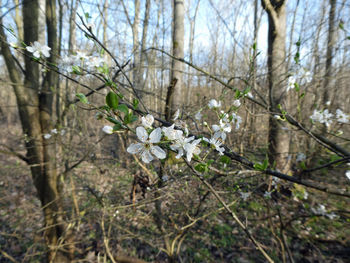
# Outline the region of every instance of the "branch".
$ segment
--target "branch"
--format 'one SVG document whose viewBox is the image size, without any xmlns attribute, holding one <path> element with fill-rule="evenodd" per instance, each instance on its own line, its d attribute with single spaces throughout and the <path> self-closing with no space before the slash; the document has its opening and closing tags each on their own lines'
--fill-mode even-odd
<svg viewBox="0 0 350 263">
<path fill-rule="evenodd" d="M 29 164 L 29 159 L 25 156 L 17 152 L 12 148 L 4 144 L 0 144 L 0 146 L 1 146 L 7 149 L 9 151 L 0 150 L 0 153 L 12 155 L 17 157 L 22 160 L 28 164 Z"/>
<path fill-rule="evenodd" d="M 271 263 L 274 262 L 265 251 L 260 244 L 251 234 L 244 224 L 243 224 L 237 216 L 229 207 L 212 186 L 212 185 L 207 182 L 204 178 L 202 174 L 195 170 L 193 166 L 185 159 L 187 158 L 183 158 L 183 159 L 187 165 L 192 171 L 200 180 L 209 190 L 217 199 L 223 206 L 225 209 L 232 217 L 238 224 L 242 229 L 258 250 L 260 251 L 267 261 Z"/>
<path fill-rule="evenodd" d="M 262 5 L 263 7 L 272 19 L 274 24 L 277 25 L 278 21 L 278 16 L 275 9 L 272 5 L 270 1 L 271 0 L 262 0 Z"/>
</svg>

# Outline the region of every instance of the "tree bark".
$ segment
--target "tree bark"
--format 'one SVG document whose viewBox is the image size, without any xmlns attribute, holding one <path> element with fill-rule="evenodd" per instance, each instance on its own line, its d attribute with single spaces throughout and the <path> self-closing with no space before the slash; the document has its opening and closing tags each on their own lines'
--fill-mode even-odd
<svg viewBox="0 0 350 263">
<path fill-rule="evenodd" d="M 172 60 L 172 63 L 170 75 L 171 84 L 168 89 L 167 94 L 167 99 L 165 112 L 167 121 L 169 121 L 175 112 L 176 110 L 180 108 L 183 102 L 183 63 L 177 60 Z M 184 59 L 184 0 L 173 0 L 173 12 L 172 35 L 172 54 L 174 57 Z"/>
<path fill-rule="evenodd" d="M 26 55 L 24 56 L 25 70 L 24 82 L 23 82 L 6 41 L 6 36 L 2 26 L 0 27 L 1 47 L 1 52 L 3 56 L 12 82 L 14 83 L 13 88 L 15 92 L 23 132 L 25 135 L 25 141 L 28 163 L 30 167 L 34 184 L 43 209 L 45 226 L 44 236 L 48 247 L 48 258 L 49 262 L 68 262 L 67 257 L 63 254 L 57 246 L 64 245 L 64 226 L 62 216 L 63 215 L 58 185 L 58 178 L 56 170 L 55 151 L 55 137 L 44 141 L 43 134 L 51 132 L 52 126 L 52 102 L 53 94 L 51 89 L 56 83 L 56 75 L 53 71 L 49 71 L 44 78 L 44 84 L 42 88 L 39 82 L 39 67 L 37 63 L 31 59 L 32 54 L 26 51 Z M 28 45 L 38 40 L 39 34 L 38 25 L 38 16 L 39 4 L 37 0 L 24 0 L 22 4 L 24 32 L 24 42 Z M 57 33 L 56 10 L 55 1 L 47 0 L 46 12 L 47 16 L 48 39 L 48 43 L 51 48 L 51 53 L 57 54 Z M 51 55 L 49 59 L 49 63 L 55 63 L 55 56 Z"/>
<path fill-rule="evenodd" d="M 262 4 L 268 15 L 269 26 L 268 39 L 268 84 L 269 88 L 268 92 L 269 96 L 269 112 L 270 110 L 269 121 L 268 148 L 269 161 L 271 166 L 275 165 L 277 169 L 284 173 L 289 173 L 291 166 L 289 155 L 289 149 L 290 139 L 284 123 L 278 120 L 274 116 L 275 113 L 280 113 L 279 104 L 284 110 L 288 110 L 288 100 L 286 97 L 285 86 L 286 70 L 285 65 L 286 53 L 285 49 L 286 31 L 286 0 L 262 0 Z"/>
<path fill-rule="evenodd" d="M 333 47 L 335 43 L 336 38 L 335 29 L 336 28 L 335 21 L 336 4 L 336 0 L 329 0 L 330 2 L 329 18 L 328 31 L 327 49 L 326 60 L 326 65 L 324 83 L 323 90 L 324 88 L 323 95 L 323 99 L 322 101 L 324 106 L 329 100 L 330 98 L 330 88 L 329 86 L 332 75 L 332 69 L 333 51 Z"/>
</svg>

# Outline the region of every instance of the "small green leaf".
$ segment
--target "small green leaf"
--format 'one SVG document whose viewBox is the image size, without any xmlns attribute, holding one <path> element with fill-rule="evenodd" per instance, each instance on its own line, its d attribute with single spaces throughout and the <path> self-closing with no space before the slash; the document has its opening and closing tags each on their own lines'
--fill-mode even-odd
<svg viewBox="0 0 350 263">
<path fill-rule="evenodd" d="M 262 171 L 263 169 L 262 168 L 262 164 L 258 163 L 255 163 L 253 167 L 254 167 L 255 170 Z"/>
<path fill-rule="evenodd" d="M 255 49 L 256 51 L 257 45 L 257 43 L 255 41 L 252 47 L 254 51 Z"/>
<path fill-rule="evenodd" d="M 219 161 L 225 164 L 229 164 L 231 161 L 231 160 L 228 156 L 222 155 L 224 156 L 221 156 Z"/>
<path fill-rule="evenodd" d="M 81 102 L 85 104 L 88 104 L 89 103 L 87 97 L 82 93 L 78 93 L 77 92 L 76 97 L 78 97 Z"/>
<path fill-rule="evenodd" d="M 139 104 L 139 100 L 135 98 L 133 100 L 133 108 L 136 110 L 137 109 Z"/>
<path fill-rule="evenodd" d="M 123 127 L 124 126 L 120 123 L 118 123 L 113 126 L 113 131 L 117 131 L 122 129 Z"/>
<path fill-rule="evenodd" d="M 211 165 L 214 161 L 215 160 L 211 159 L 207 161 L 207 164 L 208 166 Z"/>
<path fill-rule="evenodd" d="M 124 104 L 121 104 L 117 106 L 117 109 L 127 115 L 129 112 L 129 111 L 128 107 Z"/>
<path fill-rule="evenodd" d="M 235 95 L 235 99 L 239 99 L 241 95 L 241 92 L 238 90 L 236 90 Z"/>
<path fill-rule="evenodd" d="M 264 170 L 266 170 L 268 166 L 268 159 L 265 159 L 263 162 L 262 167 L 260 167 Z"/>
<path fill-rule="evenodd" d="M 200 163 L 195 166 L 195 170 L 197 170 L 199 172 L 203 173 L 207 171 L 208 169 L 206 164 Z"/>
<path fill-rule="evenodd" d="M 78 66 L 72 66 L 72 73 L 77 75 L 81 75 L 82 73 L 81 68 Z"/>
<path fill-rule="evenodd" d="M 118 124 L 122 125 L 123 124 L 119 121 L 112 117 L 108 116 L 107 118 L 106 116 L 106 120 L 110 121 L 111 123 Z"/>
<path fill-rule="evenodd" d="M 106 103 L 111 109 L 116 110 L 118 108 L 119 100 L 118 95 L 113 92 L 109 92 L 106 97 Z"/>
</svg>

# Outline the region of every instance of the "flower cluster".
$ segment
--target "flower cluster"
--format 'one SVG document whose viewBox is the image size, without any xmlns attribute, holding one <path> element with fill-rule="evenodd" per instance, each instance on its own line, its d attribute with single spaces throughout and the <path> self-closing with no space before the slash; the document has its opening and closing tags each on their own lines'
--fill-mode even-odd
<svg viewBox="0 0 350 263">
<path fill-rule="evenodd" d="M 337 217 L 338 216 L 334 213 L 333 212 L 329 213 L 327 211 L 325 208 L 325 206 L 321 204 L 318 204 L 320 205 L 316 208 L 311 208 L 311 211 L 315 214 L 323 216 L 327 216 L 328 218 L 333 219 Z"/>
<path fill-rule="evenodd" d="M 89 56 L 87 55 L 83 52 L 77 51 L 75 55 L 67 55 L 61 58 L 59 62 L 60 68 L 64 71 L 71 73 L 74 72 L 74 66 L 79 67 L 85 67 L 85 69 L 89 71 L 93 71 L 97 68 L 103 66 L 105 62 L 105 59 L 101 57 L 97 56 Z"/>
<path fill-rule="evenodd" d="M 58 135 L 59 132 L 62 137 L 65 133 L 65 130 L 63 129 L 58 132 L 59 131 L 55 128 L 51 130 L 50 133 L 47 133 L 43 135 L 44 139 L 48 140 L 49 139 L 54 135 Z"/>
<path fill-rule="evenodd" d="M 194 136 L 190 137 L 186 137 L 182 130 L 176 130 L 174 124 L 169 127 L 157 128 L 153 129 L 152 126 L 154 121 L 154 117 L 149 114 L 142 118 L 142 126 L 136 128 L 136 134 L 140 142 L 131 144 L 127 149 L 128 152 L 132 154 L 140 154 L 142 160 L 146 163 L 151 162 L 154 158 L 154 156 L 160 159 L 166 158 L 166 152 L 158 144 L 165 143 L 170 143 L 170 149 L 177 152 L 176 158 L 180 158 L 186 154 L 186 160 L 190 162 L 194 154 L 198 155 L 200 152 L 199 144 L 201 139 L 194 140 Z"/>
<path fill-rule="evenodd" d="M 221 155 L 223 155 L 225 150 L 222 146 L 227 136 L 226 134 L 232 130 L 232 123 L 238 130 L 242 119 L 235 113 L 229 114 L 220 110 L 221 102 L 214 99 L 211 99 L 208 104 L 209 109 L 215 110 L 219 119 L 219 124 L 213 124 L 210 129 L 208 125 L 204 122 L 212 134 L 211 138 L 202 138 L 196 139 L 195 136 L 190 136 L 186 125 L 182 120 L 177 120 L 180 114 L 178 110 L 173 118 L 178 128 L 179 126 L 183 130 L 175 129 L 175 124 L 168 127 L 157 128 L 153 128 L 154 118 L 151 114 L 141 117 L 141 123 L 142 125 L 136 128 L 136 134 L 139 142 L 133 143 L 127 148 L 127 152 L 140 155 L 143 162 L 149 163 L 156 158 L 161 159 L 166 158 L 166 147 L 177 153 L 176 158 L 185 157 L 188 162 L 192 161 L 193 156 L 201 154 L 200 144 L 203 140 L 206 142 Z M 108 134 L 112 134 L 114 129 L 110 126 L 104 126 L 102 130 Z M 235 100 L 232 105 L 237 109 L 241 104 L 239 100 Z M 201 112 L 197 112 L 196 119 L 200 120 L 202 117 Z"/>
<path fill-rule="evenodd" d="M 297 87 L 298 83 L 301 85 L 304 85 L 312 81 L 312 77 L 310 71 L 307 70 L 303 68 L 300 70 L 288 77 L 288 82 L 286 90 L 288 93 L 288 91 Z"/>
<path fill-rule="evenodd" d="M 314 110 L 313 114 L 309 118 L 315 122 L 318 122 L 324 124 L 328 127 L 332 124 L 333 120 L 332 119 L 334 115 L 335 114 L 330 113 L 328 109 L 326 109 L 322 111 Z M 345 114 L 342 110 L 338 109 L 337 108 L 335 117 L 338 122 L 341 123 L 348 123 L 349 121 L 349 115 Z"/>
<path fill-rule="evenodd" d="M 38 41 L 35 41 L 31 46 L 27 46 L 26 49 L 27 51 L 32 53 L 35 58 L 40 58 L 41 54 L 46 57 L 50 57 L 50 52 L 51 48 L 45 45 L 41 45 Z"/>
</svg>

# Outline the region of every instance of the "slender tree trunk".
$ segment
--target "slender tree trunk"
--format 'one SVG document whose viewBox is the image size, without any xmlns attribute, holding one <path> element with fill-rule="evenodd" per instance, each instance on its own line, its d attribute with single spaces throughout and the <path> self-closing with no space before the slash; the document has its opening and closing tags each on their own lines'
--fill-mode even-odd
<svg viewBox="0 0 350 263">
<path fill-rule="evenodd" d="M 70 11 L 69 31 L 69 39 L 68 50 L 70 54 L 71 54 L 76 51 L 76 26 L 75 21 L 77 8 L 78 6 L 78 2 L 75 0 L 71 0 Z"/>
<path fill-rule="evenodd" d="M 324 80 L 323 93 L 323 99 L 322 101 L 324 106 L 329 100 L 330 98 L 330 81 L 332 77 L 332 69 L 333 51 L 333 47 L 335 43 L 336 39 L 336 34 L 335 30 L 336 30 L 335 20 L 336 4 L 336 0 L 329 0 L 330 4 L 329 16 L 328 33 L 327 47 L 326 62 L 325 76 Z"/>
<path fill-rule="evenodd" d="M 106 48 L 107 46 L 107 32 L 108 16 L 108 8 L 109 4 L 108 0 L 106 0 L 104 1 L 103 10 L 103 17 L 104 15 L 103 22 L 103 43 Z"/>
<path fill-rule="evenodd" d="M 193 57 L 194 41 L 195 31 L 196 19 L 198 12 L 199 8 L 200 0 L 198 0 L 195 7 L 195 11 L 193 17 L 190 16 L 190 6 L 188 9 L 188 18 L 190 21 L 190 25 L 189 44 L 189 61 L 192 65 L 193 63 Z M 188 107 L 191 101 L 192 79 L 191 72 L 191 68 L 192 67 L 188 66 L 187 86 L 186 103 L 186 104 Z"/>
<path fill-rule="evenodd" d="M 37 63 L 31 59 L 32 54 L 26 51 L 26 56 L 24 57 L 25 71 L 24 82 L 21 86 L 21 77 L 18 72 L 17 67 L 13 59 L 9 48 L 6 42 L 6 36 L 2 27 L 0 28 L 1 44 L 1 51 L 5 61 L 13 86 L 17 101 L 23 132 L 26 136 L 25 144 L 26 144 L 28 163 L 30 166 L 34 184 L 43 209 L 45 226 L 44 236 L 48 247 L 48 260 L 51 262 L 68 262 L 67 258 L 58 247 L 61 243 L 64 247 L 64 226 L 62 216 L 62 212 L 61 199 L 59 194 L 58 179 L 56 170 L 55 151 L 55 137 L 45 141 L 42 134 L 49 133 L 52 127 L 52 102 L 53 94 L 50 88 L 56 84 L 56 75 L 52 70 L 45 75 L 43 88 L 41 89 L 39 81 L 39 67 Z M 39 4 L 37 0 L 25 0 L 22 2 L 24 33 L 24 42 L 28 45 L 38 40 L 39 35 L 38 28 L 38 16 Z M 48 42 L 51 48 L 51 53 L 57 54 L 57 37 L 56 26 L 57 28 L 55 2 L 47 0 L 46 14 L 47 13 Z M 55 63 L 55 56 L 53 54 L 49 59 L 50 63 Z"/>
<path fill-rule="evenodd" d="M 269 109 L 270 111 L 269 120 L 268 148 L 270 165 L 276 165 L 276 169 L 280 170 L 281 172 L 288 173 L 290 169 L 289 147 L 290 141 L 289 135 L 284 123 L 278 120 L 274 116 L 274 114 L 280 112 L 279 105 L 284 109 L 288 110 L 288 99 L 286 98 L 285 85 L 286 72 L 285 63 L 286 54 L 285 53 L 286 27 L 286 0 L 262 0 L 262 4 L 268 15 L 269 26 L 268 41 L 268 69 L 269 101 Z"/>
<path fill-rule="evenodd" d="M 146 57 L 144 50 L 146 47 L 148 31 L 149 19 L 151 5 L 151 1 L 150 0 L 146 0 L 145 5 L 145 11 L 143 23 L 143 27 L 141 44 L 140 55 L 140 60 L 138 68 L 137 79 L 137 87 L 142 91 L 144 88 L 145 83 L 146 79 L 144 79 L 144 74 L 145 70 L 144 69 L 145 65 Z"/>
<path fill-rule="evenodd" d="M 20 13 L 20 5 L 19 0 L 14 0 L 15 6 L 16 4 L 15 11 L 15 21 L 18 33 L 19 42 L 22 41 L 23 41 L 23 24 Z"/>
<path fill-rule="evenodd" d="M 172 84 L 168 87 L 166 107 L 165 111 L 167 120 L 170 120 L 176 110 L 180 108 L 183 102 L 183 63 L 177 60 L 173 59 L 171 68 L 170 79 Z M 174 7 L 173 8 L 172 38 L 172 54 L 174 57 L 184 59 L 184 0 L 173 0 Z"/>
</svg>

